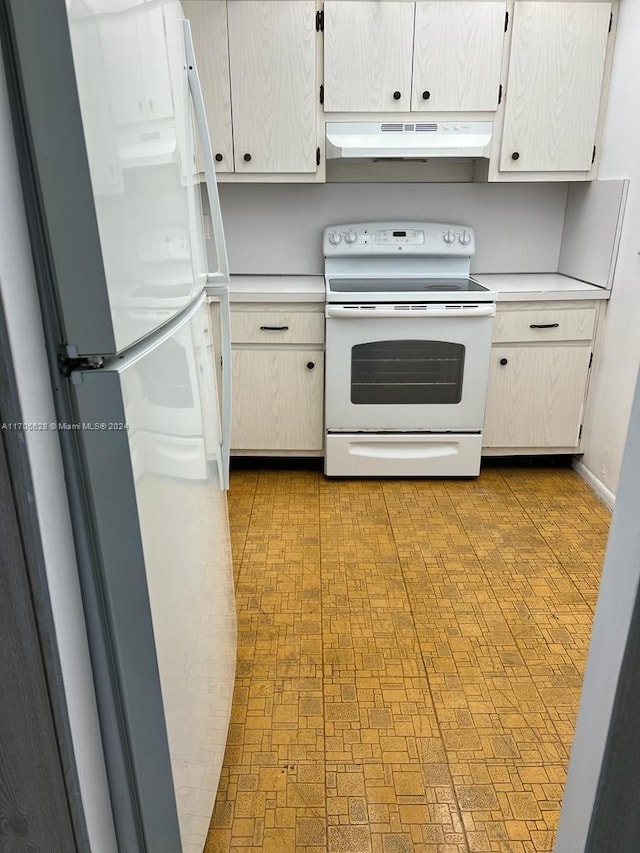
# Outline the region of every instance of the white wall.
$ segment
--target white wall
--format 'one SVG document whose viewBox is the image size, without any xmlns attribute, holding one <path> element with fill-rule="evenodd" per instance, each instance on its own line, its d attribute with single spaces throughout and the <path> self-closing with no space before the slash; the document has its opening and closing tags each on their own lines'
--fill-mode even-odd
<svg viewBox="0 0 640 853">
<path fill-rule="evenodd" d="M 220 184 L 219 188 L 231 272 L 238 274 L 323 274 L 321 242 L 323 228 L 332 224 L 387 219 L 411 219 L 468 225 L 476 230 L 477 249 L 471 268 L 476 273 L 525 272 L 557 272 L 567 194 L 567 183 L 513 184 L 357 184 L 319 185 L 283 184 Z"/>
<path fill-rule="evenodd" d="M 115 853 L 116 847 L 87 641 L 60 451 L 55 432 L 26 430 L 25 437 L 32 472 L 35 504 L 38 514 L 52 609 L 77 767 L 91 849 L 97 853 Z M 23 419 L 28 423 L 56 422 L 28 237 L 9 113 L 4 67 L 0 57 L 0 236 L 0 292 L 7 318 L 11 348 L 16 366 L 17 380 Z"/>
<path fill-rule="evenodd" d="M 608 490 L 615 493 L 617 489 L 634 388 L 640 362 L 640 113 L 638 106 L 637 82 L 640 78 L 640 51 L 637 46 L 640 29 L 640 3 L 623 0 L 620 5 L 613 70 L 602 148 L 599 174 L 601 178 L 631 178 L 611 299 L 608 305 L 602 350 L 597 360 L 583 434 L 585 453 L 582 461 L 588 472 Z"/>
</svg>

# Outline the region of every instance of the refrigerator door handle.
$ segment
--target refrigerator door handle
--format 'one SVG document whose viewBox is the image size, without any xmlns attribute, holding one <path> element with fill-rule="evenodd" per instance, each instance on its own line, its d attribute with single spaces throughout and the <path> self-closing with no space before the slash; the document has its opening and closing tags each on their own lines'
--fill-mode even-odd
<svg viewBox="0 0 640 853">
<path fill-rule="evenodd" d="M 208 283 L 229 282 L 229 268 L 225 242 L 221 210 L 211 143 L 206 115 L 203 95 L 197 67 L 189 19 L 184 19 L 182 23 L 185 43 L 185 51 L 189 89 L 191 94 L 194 110 L 197 133 L 200 140 L 203 160 L 206 186 L 209 199 L 212 232 L 219 269 L 215 272 L 210 272 L 207 277 Z"/>
<path fill-rule="evenodd" d="M 207 295 L 218 299 L 220 304 L 220 315 L 222 359 L 222 401 L 221 424 L 221 457 L 222 461 L 221 482 L 221 487 L 224 491 L 229 489 L 230 470 L 231 415 L 231 386 L 232 378 L 230 308 L 230 302 L 228 286 L 223 284 L 215 284 L 215 278 L 212 276 L 207 279 L 208 283 L 206 287 Z"/>
</svg>

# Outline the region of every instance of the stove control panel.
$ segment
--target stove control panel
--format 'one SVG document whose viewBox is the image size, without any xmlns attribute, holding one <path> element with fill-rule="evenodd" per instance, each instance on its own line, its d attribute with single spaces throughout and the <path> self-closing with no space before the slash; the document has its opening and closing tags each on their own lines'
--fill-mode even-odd
<svg viewBox="0 0 640 853">
<path fill-rule="evenodd" d="M 407 229 L 382 229 L 375 231 L 374 236 L 375 243 L 379 245 L 399 246 L 424 245 L 425 239 L 425 234 L 423 230 Z"/>
<path fill-rule="evenodd" d="M 467 226 L 444 223 L 404 222 L 369 222 L 330 226 L 325 229 L 323 237 L 323 253 L 325 257 L 379 257 L 405 255 L 425 257 L 470 257 L 475 252 L 475 239 L 473 229 Z"/>
</svg>

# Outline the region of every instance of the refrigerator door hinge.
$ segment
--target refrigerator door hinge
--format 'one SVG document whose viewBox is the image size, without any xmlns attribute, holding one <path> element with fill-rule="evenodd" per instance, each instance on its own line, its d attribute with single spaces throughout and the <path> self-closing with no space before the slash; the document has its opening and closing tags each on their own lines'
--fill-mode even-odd
<svg viewBox="0 0 640 853">
<path fill-rule="evenodd" d="M 321 160 L 321 154 L 320 147 L 317 147 L 316 152 L 316 163 L 319 167 Z"/>
<path fill-rule="evenodd" d="M 502 99 L 502 95 L 503 89 L 502 84 L 499 85 L 498 98 L 498 105 L 500 105 Z"/>
<path fill-rule="evenodd" d="M 608 32 L 610 33 L 612 29 L 613 19 L 613 10 L 610 14 L 609 24 L 608 28 Z"/>
<path fill-rule="evenodd" d="M 315 27 L 317 32 L 324 32 L 324 11 L 319 9 L 316 13 L 315 22 Z"/>
<path fill-rule="evenodd" d="M 596 147 L 594 144 L 593 149 L 591 163 L 592 164 L 594 163 L 596 155 Z"/>
<path fill-rule="evenodd" d="M 509 13 L 507 10 L 505 13 L 504 32 L 507 32 L 508 28 L 509 17 Z"/>
<path fill-rule="evenodd" d="M 322 84 L 320 85 L 319 96 L 320 104 L 323 105 L 324 103 L 324 85 Z"/>
<path fill-rule="evenodd" d="M 68 379 L 74 371 L 101 369 L 104 364 L 105 359 L 101 356 L 89 357 L 79 357 L 76 346 L 64 346 L 60 352 L 58 358 L 59 371 Z"/>
<path fill-rule="evenodd" d="M 588 370 L 589 369 L 592 367 L 593 359 L 593 352 L 590 353 L 590 358 L 588 366 Z"/>
</svg>

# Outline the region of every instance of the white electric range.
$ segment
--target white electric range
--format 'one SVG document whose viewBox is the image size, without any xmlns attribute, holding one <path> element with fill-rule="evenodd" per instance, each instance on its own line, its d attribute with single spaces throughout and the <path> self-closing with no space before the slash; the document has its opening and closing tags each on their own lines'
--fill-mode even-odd
<svg viewBox="0 0 640 853">
<path fill-rule="evenodd" d="M 366 222 L 328 227 L 324 233 L 326 307 L 325 436 L 325 473 L 330 476 L 476 476 L 479 472 L 490 350 L 496 295 L 470 277 L 470 262 L 476 245 L 472 228 L 451 224 L 416 222 Z"/>
</svg>

